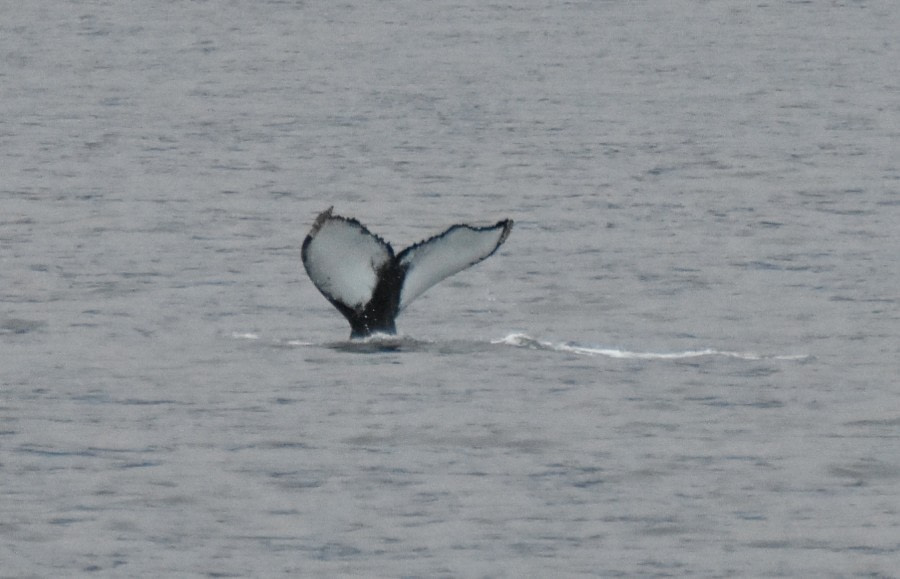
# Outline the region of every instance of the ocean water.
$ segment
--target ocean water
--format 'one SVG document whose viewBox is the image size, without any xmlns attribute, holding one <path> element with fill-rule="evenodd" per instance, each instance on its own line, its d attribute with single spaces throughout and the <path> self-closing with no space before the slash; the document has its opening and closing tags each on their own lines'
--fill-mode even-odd
<svg viewBox="0 0 900 579">
<path fill-rule="evenodd" d="M 0 577 L 210 577 L 326 576 L 385 577 L 894 577 L 900 568 L 900 209 L 900 8 L 887 0 L 832 2 L 426 2 L 108 2 L 5 3 L 0 35 Z M 351 344 L 348 324 L 313 287 L 300 265 L 300 245 L 316 214 L 332 204 L 401 248 L 457 222 L 517 221 L 509 241 L 491 259 L 429 290 L 398 319 L 400 338 Z"/>
</svg>

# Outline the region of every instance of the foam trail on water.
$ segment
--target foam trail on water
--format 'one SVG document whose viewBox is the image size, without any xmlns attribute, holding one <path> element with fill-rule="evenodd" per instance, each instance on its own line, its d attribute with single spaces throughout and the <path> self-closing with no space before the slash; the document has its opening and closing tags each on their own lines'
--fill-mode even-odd
<svg viewBox="0 0 900 579">
<path fill-rule="evenodd" d="M 258 334 L 251 332 L 242 332 L 235 331 L 231 332 L 231 339 L 254 341 L 260 340 L 261 338 Z M 278 346 L 310 346 L 315 345 L 311 342 L 293 339 L 287 340 L 276 340 L 271 344 Z"/>
<path fill-rule="evenodd" d="M 255 340 L 259 339 L 259 335 L 254 333 L 248 332 L 235 332 L 237 331 L 231 333 L 231 337 L 234 339 L 238 339 Z"/>
<path fill-rule="evenodd" d="M 590 356 L 602 356 L 619 359 L 648 360 L 675 360 L 705 357 L 722 357 L 746 360 L 804 360 L 811 357 L 807 355 L 761 355 L 756 353 L 719 350 L 710 348 L 675 352 L 638 352 L 619 349 L 588 346 L 573 343 L 551 342 L 537 339 L 523 333 L 512 333 L 500 339 L 492 340 L 490 344 L 511 346 L 521 348 L 559 352 Z M 262 340 L 255 332 L 231 332 L 231 338 L 239 340 L 258 341 L 277 347 L 297 347 L 320 346 L 350 352 L 411 351 L 430 351 L 436 347 L 441 348 L 443 344 L 425 340 L 419 340 L 399 335 L 383 334 L 377 333 L 362 339 L 323 344 L 295 339 Z M 477 347 L 477 342 L 459 342 L 470 343 L 473 347 Z"/>
<path fill-rule="evenodd" d="M 526 348 L 572 353 L 591 356 L 598 355 L 612 358 L 650 360 L 656 359 L 663 360 L 673 360 L 695 358 L 707 356 L 716 356 L 750 360 L 776 359 L 781 360 L 800 360 L 809 357 L 805 355 L 785 355 L 765 356 L 750 352 L 739 352 L 718 350 L 714 349 L 690 350 L 678 352 L 636 352 L 618 349 L 582 346 L 569 343 L 556 343 L 535 339 L 523 333 L 512 333 L 501 339 L 492 341 L 493 344 L 500 344 Z"/>
</svg>

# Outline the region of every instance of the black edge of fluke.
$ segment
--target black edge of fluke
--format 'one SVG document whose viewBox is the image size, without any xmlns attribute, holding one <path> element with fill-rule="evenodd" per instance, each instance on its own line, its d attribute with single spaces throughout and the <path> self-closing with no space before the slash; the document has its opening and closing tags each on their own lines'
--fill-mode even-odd
<svg viewBox="0 0 900 579">
<path fill-rule="evenodd" d="M 376 333 L 396 334 L 396 316 L 416 297 L 440 281 L 493 255 L 509 236 L 514 223 L 512 219 L 503 219 L 490 226 L 453 225 L 436 235 L 414 244 L 395 254 L 390 244 L 370 231 L 358 220 L 334 214 L 332 205 L 317 216 L 302 245 L 301 255 L 305 270 L 316 287 L 351 324 L 351 339 L 364 338 Z M 328 225 L 336 227 L 327 235 L 319 236 L 323 229 Z"/>
</svg>

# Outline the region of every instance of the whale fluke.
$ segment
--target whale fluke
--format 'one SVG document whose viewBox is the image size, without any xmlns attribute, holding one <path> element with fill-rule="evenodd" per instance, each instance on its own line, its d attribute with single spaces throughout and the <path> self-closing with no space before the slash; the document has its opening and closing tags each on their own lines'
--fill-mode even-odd
<svg viewBox="0 0 900 579">
<path fill-rule="evenodd" d="M 390 244 L 371 232 L 356 219 L 334 215 L 332 206 L 318 216 L 303 243 L 301 255 L 304 266 L 314 285 L 347 319 L 351 326 L 351 338 L 364 337 L 376 332 L 396 334 L 396 317 L 412 301 L 436 283 L 489 257 L 504 243 L 512 229 L 513 220 L 505 219 L 491 226 L 478 227 L 462 224 L 453 225 L 440 234 L 413 245 L 396 254 Z"/>
</svg>

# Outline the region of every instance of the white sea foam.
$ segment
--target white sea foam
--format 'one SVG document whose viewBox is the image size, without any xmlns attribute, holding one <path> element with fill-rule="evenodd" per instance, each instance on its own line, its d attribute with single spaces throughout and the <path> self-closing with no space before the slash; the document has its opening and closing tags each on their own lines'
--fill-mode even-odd
<svg viewBox="0 0 900 579">
<path fill-rule="evenodd" d="M 663 352 L 635 351 L 606 347 L 590 346 L 569 342 L 554 342 L 538 339 L 523 333 L 511 333 L 504 337 L 490 342 L 495 345 L 504 345 L 528 349 L 560 352 L 588 356 L 601 356 L 620 359 L 653 360 L 675 360 L 708 357 L 721 357 L 748 360 L 803 360 L 811 357 L 806 354 L 764 354 L 707 348 L 691 350 Z M 328 347 L 351 352 L 392 351 L 401 348 L 407 351 L 418 351 L 427 350 L 429 345 L 442 345 L 430 341 L 395 335 L 377 333 L 364 338 L 325 344 Z M 317 346 L 315 342 L 297 339 L 274 340 L 272 345 L 298 347 Z M 250 332 L 235 332 L 230 333 L 233 339 L 246 340 L 261 340 L 260 335 Z"/>
<path fill-rule="evenodd" d="M 271 345 L 283 347 L 284 346 L 297 347 L 312 346 L 316 343 L 297 339 L 267 339 L 266 341 L 271 343 Z M 256 341 L 263 340 L 261 336 L 253 332 L 246 332 L 234 331 L 230 334 L 231 339 L 241 340 Z"/>
<path fill-rule="evenodd" d="M 799 360 L 809 357 L 806 355 L 762 355 L 751 352 L 741 352 L 721 350 L 709 348 L 694 350 L 667 352 L 638 352 L 620 349 L 586 346 L 569 343 L 556 343 L 536 339 L 523 333 L 512 333 L 502 338 L 491 342 L 495 344 L 501 344 L 519 347 L 572 353 L 591 356 L 596 355 L 622 359 L 671 360 L 716 356 L 750 360 L 774 359 L 785 360 Z"/>
</svg>

